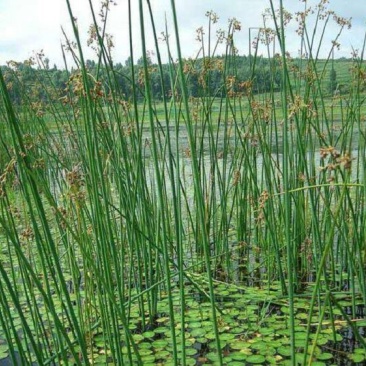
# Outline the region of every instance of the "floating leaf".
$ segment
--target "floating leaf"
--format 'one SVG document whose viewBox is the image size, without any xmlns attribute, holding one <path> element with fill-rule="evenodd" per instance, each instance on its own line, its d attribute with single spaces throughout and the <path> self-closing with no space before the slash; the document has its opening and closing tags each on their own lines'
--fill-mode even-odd
<svg viewBox="0 0 366 366">
<path fill-rule="evenodd" d="M 156 322 L 159 323 L 164 323 L 169 321 L 169 318 L 167 317 L 164 317 L 156 319 Z"/>
<path fill-rule="evenodd" d="M 144 365 L 149 362 L 153 363 L 154 362 L 156 358 L 154 354 L 145 355 L 141 355 L 141 354 L 140 352 L 141 357 L 141 361 L 142 360 Z"/>
<path fill-rule="evenodd" d="M 264 353 L 268 350 L 266 349 L 271 349 L 271 347 L 268 347 L 268 346 L 265 342 L 261 341 L 260 342 L 256 342 L 251 345 L 251 348 L 257 350 L 259 354 L 260 353 L 262 354 Z"/>
<path fill-rule="evenodd" d="M 295 339 L 297 340 L 302 339 L 306 339 L 308 335 L 307 334 L 306 332 L 300 332 L 302 333 L 297 332 L 296 334 L 295 332 Z"/>
<path fill-rule="evenodd" d="M 140 334 L 134 334 L 133 337 L 134 341 L 138 342 L 143 340 L 145 338 Z"/>
<path fill-rule="evenodd" d="M 242 352 L 240 351 L 236 351 L 231 353 L 230 356 L 233 360 L 239 361 L 242 360 L 246 360 L 248 356 L 252 354 L 252 353 L 249 349 L 249 353 Z"/>
<path fill-rule="evenodd" d="M 264 356 L 262 355 L 251 355 L 247 357 L 246 361 L 249 363 L 256 364 L 260 364 L 265 362 L 266 360 Z"/>
<path fill-rule="evenodd" d="M 196 360 L 193 358 L 189 358 L 185 359 L 185 364 L 188 366 L 192 366 L 196 365 Z M 178 363 L 181 364 L 182 364 L 182 362 Z"/>
<path fill-rule="evenodd" d="M 139 349 L 150 349 L 152 346 L 151 342 L 142 342 L 138 344 Z"/>
<path fill-rule="evenodd" d="M 361 354 L 366 354 L 366 350 L 363 348 L 356 348 L 358 349 L 354 349 L 354 353 Z"/>
<path fill-rule="evenodd" d="M 155 332 L 153 331 L 147 331 L 142 334 L 144 336 L 142 337 L 149 338 L 153 338 L 155 336 Z"/>
<path fill-rule="evenodd" d="M 225 333 L 220 335 L 220 340 L 224 340 L 223 341 L 227 340 L 231 340 L 235 338 L 235 335 L 231 333 Z"/>
<path fill-rule="evenodd" d="M 206 333 L 206 330 L 203 328 L 197 328 L 195 329 L 194 329 L 190 332 L 192 337 L 196 337 L 194 338 L 200 337 L 204 337 Z"/>
<path fill-rule="evenodd" d="M 166 333 L 170 334 L 171 330 L 169 328 L 162 326 L 160 327 L 159 327 L 154 330 L 156 334 L 166 334 Z"/>
<path fill-rule="evenodd" d="M 192 356 L 196 355 L 198 351 L 194 348 L 186 348 L 185 352 L 187 356 Z"/>
<path fill-rule="evenodd" d="M 353 362 L 358 363 L 363 362 L 365 359 L 365 355 L 360 353 L 353 353 L 348 356 Z"/>
<path fill-rule="evenodd" d="M 244 332 L 247 327 L 246 325 L 242 325 L 241 327 L 236 327 L 231 329 L 231 333 L 234 334 L 239 334 Z"/>
<path fill-rule="evenodd" d="M 278 347 L 277 352 L 279 354 L 286 357 L 291 356 L 291 348 L 289 347 L 280 346 L 282 347 Z"/>
<path fill-rule="evenodd" d="M 157 359 L 161 359 L 166 360 L 171 354 L 170 352 L 163 350 L 161 351 L 159 351 L 155 353 L 156 360 Z"/>
<path fill-rule="evenodd" d="M 198 328 L 202 327 L 202 323 L 200 322 L 190 322 L 189 324 L 189 328 L 194 329 L 194 328 Z"/>
<path fill-rule="evenodd" d="M 278 364 L 278 360 L 277 360 L 276 356 L 270 355 L 266 355 L 266 359 L 267 363 L 270 363 L 272 365 Z"/>
<path fill-rule="evenodd" d="M 238 350 L 249 349 L 251 346 L 251 344 L 247 342 L 239 340 L 235 340 L 231 342 L 230 341 L 229 345 L 231 349 Z"/>
<path fill-rule="evenodd" d="M 317 340 L 317 345 L 322 346 L 323 346 L 328 343 L 329 339 L 325 337 L 319 337 Z"/>
<path fill-rule="evenodd" d="M 210 340 L 214 340 L 216 337 L 214 333 L 212 332 L 210 332 L 206 334 L 206 338 Z"/>
<path fill-rule="evenodd" d="M 333 355 L 331 353 L 325 352 L 323 353 L 322 353 L 316 356 L 318 360 L 325 361 L 325 360 L 329 360 L 333 358 Z"/>
<path fill-rule="evenodd" d="M 270 347 L 277 348 L 281 346 L 282 344 L 282 343 L 280 339 L 272 340 L 274 339 L 266 339 L 267 346 Z"/>
<path fill-rule="evenodd" d="M 212 361 L 219 361 L 219 357 L 217 353 L 211 352 L 210 352 L 206 355 L 207 359 L 208 359 Z"/>
<path fill-rule="evenodd" d="M 193 338 L 188 338 L 184 340 L 186 341 L 185 342 L 186 346 L 191 346 L 197 341 Z M 201 342 L 204 343 L 206 342 Z"/>
<path fill-rule="evenodd" d="M 152 350 L 148 349 L 141 349 L 140 348 L 139 353 L 141 357 L 151 355 L 153 353 Z"/>
<path fill-rule="evenodd" d="M 337 342 L 339 342 L 343 340 L 343 339 L 342 335 L 338 334 L 336 334 L 335 338 Z"/>
<path fill-rule="evenodd" d="M 274 329 L 271 327 L 267 327 L 265 328 L 261 328 L 257 331 L 261 334 L 264 335 L 272 334 L 274 333 Z"/>
<path fill-rule="evenodd" d="M 168 344 L 168 342 L 166 340 L 162 339 L 160 340 L 154 340 L 156 341 L 152 342 L 152 346 L 155 348 L 159 348 L 160 349 L 165 348 Z"/>
<path fill-rule="evenodd" d="M 299 313 L 295 315 L 295 318 L 300 319 L 308 319 L 309 315 L 310 314 L 304 313 Z"/>
</svg>

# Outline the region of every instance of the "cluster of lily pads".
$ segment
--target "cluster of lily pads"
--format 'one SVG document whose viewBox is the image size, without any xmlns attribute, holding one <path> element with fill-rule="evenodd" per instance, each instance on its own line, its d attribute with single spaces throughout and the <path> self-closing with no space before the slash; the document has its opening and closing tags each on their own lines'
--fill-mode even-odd
<svg viewBox="0 0 366 366">
<path fill-rule="evenodd" d="M 210 305 L 196 289 L 187 282 L 186 286 L 185 321 L 184 327 L 178 320 L 173 325 L 168 314 L 168 296 L 163 294 L 158 303 L 158 315 L 152 324 L 143 325 L 138 306 L 131 306 L 129 329 L 137 346 L 139 354 L 144 365 L 174 365 L 171 327 L 175 327 L 175 335 L 178 346 L 178 359 L 183 357 L 181 348 L 185 349 L 184 357 L 186 365 L 220 364 L 218 352 L 222 353 L 224 365 L 234 366 L 239 365 L 270 364 L 292 365 L 290 348 L 289 313 L 286 299 L 281 296 L 280 285 L 275 283 L 261 287 L 242 287 L 215 281 L 215 288 L 221 349 L 218 351 L 212 324 Z M 295 333 L 295 342 L 297 350 L 296 363 L 301 366 L 305 357 L 304 349 L 308 352 L 307 362 L 311 359 L 311 365 L 351 365 L 364 362 L 366 358 L 366 349 L 349 338 L 348 326 L 337 309 L 331 309 L 337 321 L 330 322 L 327 309 L 320 325 L 318 322 L 320 309 L 316 308 L 311 320 L 310 335 L 307 331 L 308 327 L 310 299 L 306 295 L 296 298 Z M 106 346 L 105 338 L 100 328 L 96 327 L 91 337 L 90 361 L 95 365 L 113 364 L 113 359 L 110 351 Z M 0 330 L 0 361 L 7 358 L 9 354 L 3 332 Z M 181 312 L 181 306 L 178 285 L 171 294 L 176 311 Z M 366 327 L 366 320 L 364 316 L 354 320 L 361 334 Z M 345 293 L 336 298 L 344 308 L 351 305 Z M 206 284 L 200 274 L 192 274 L 192 278 L 204 289 Z M 22 328 L 18 315 L 14 313 L 13 321 L 21 334 Z M 353 341 L 351 349 L 344 349 L 346 341 Z M 128 355 L 128 348 L 121 344 L 123 354 Z M 34 362 L 31 351 L 29 362 Z M 40 312 L 46 316 L 44 309 Z M 362 300 L 359 305 L 362 311 Z M 52 332 L 51 324 L 48 331 Z M 45 327 L 47 322 L 45 317 Z M 121 334 L 123 338 L 123 328 Z"/>
</svg>

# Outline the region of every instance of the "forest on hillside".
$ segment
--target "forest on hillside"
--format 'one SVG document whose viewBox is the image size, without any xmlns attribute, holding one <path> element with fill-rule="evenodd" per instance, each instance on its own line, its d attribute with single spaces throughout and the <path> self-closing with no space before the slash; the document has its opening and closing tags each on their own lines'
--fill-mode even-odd
<svg viewBox="0 0 366 366">
<path fill-rule="evenodd" d="M 281 79 L 282 71 L 280 57 L 275 57 L 270 59 L 262 57 L 244 56 L 237 55 L 229 58 L 219 57 L 184 60 L 184 71 L 186 75 L 189 96 L 195 98 L 211 96 L 223 97 L 238 95 L 244 95 L 249 92 L 254 94 L 281 90 Z M 41 55 L 38 60 L 33 59 L 23 62 L 10 62 L 5 66 L 1 66 L 12 102 L 16 105 L 21 105 L 24 98 L 29 102 L 49 104 L 47 103 L 66 100 L 71 85 L 75 85 L 80 74 L 77 68 L 61 69 L 56 66 L 50 67 L 49 59 Z M 143 59 L 139 58 L 134 66 L 129 58 L 124 64 L 120 63 L 109 65 L 108 70 L 91 59 L 86 61 L 86 67 L 91 78 L 98 80 L 98 93 L 110 94 L 112 88 L 120 95 L 123 100 L 130 100 L 133 92 L 132 84 L 134 83 L 138 91 L 137 99 L 141 101 L 144 97 L 144 82 Z M 162 70 L 148 58 L 149 62 L 149 74 L 151 93 L 155 100 L 161 100 L 164 92 L 166 97 L 170 97 L 173 89 L 179 95 L 179 87 L 175 87 L 177 75 L 176 65 L 173 61 L 169 63 L 161 65 Z M 328 74 L 321 79 L 326 81 L 323 87 L 324 92 L 331 95 L 337 90 L 343 93 L 347 92 L 348 88 L 350 70 L 354 61 L 346 59 L 324 62 L 318 61 L 319 69 Z M 290 65 L 290 71 L 294 82 L 305 77 L 307 60 L 301 59 L 292 59 Z M 108 82 L 111 72 L 113 76 L 113 83 Z"/>
</svg>

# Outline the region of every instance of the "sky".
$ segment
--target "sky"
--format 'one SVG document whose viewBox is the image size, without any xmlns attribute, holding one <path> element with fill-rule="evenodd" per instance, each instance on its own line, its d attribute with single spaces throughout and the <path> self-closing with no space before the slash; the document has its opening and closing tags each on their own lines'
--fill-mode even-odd
<svg viewBox="0 0 366 366">
<path fill-rule="evenodd" d="M 65 41 L 62 31 L 62 27 L 70 39 L 73 39 L 66 0 L 0 0 L 0 66 L 10 60 L 23 61 L 42 49 L 46 57 L 50 59 L 50 65 L 56 64 L 59 68 L 63 66 L 61 46 Z M 235 43 L 239 54 L 249 54 L 249 33 L 255 38 L 258 27 L 263 27 L 263 13 L 270 5 L 270 0 L 175 0 L 177 11 L 183 57 L 196 57 L 200 50 L 200 44 L 196 39 L 196 29 L 204 27 L 206 47 L 208 34 L 208 19 L 205 15 L 207 11 L 214 11 L 220 19 L 212 28 L 213 43 L 217 29 L 227 30 L 229 19 L 236 18 L 241 24 L 241 31 L 236 33 Z M 341 47 L 334 52 L 334 57 L 350 57 L 353 49 L 362 49 L 366 28 L 366 12 L 363 0 L 329 0 L 328 8 L 335 11 L 339 16 L 352 19 L 352 26 L 350 30 L 345 29 L 340 39 Z M 128 15 L 128 0 L 115 0 L 115 5 L 111 5 L 107 23 L 107 32 L 113 35 L 114 48 L 112 52 L 114 61 L 124 63 L 129 56 Z M 87 32 L 92 21 L 88 0 L 69 0 L 74 14 L 77 20 L 86 58 L 95 59 L 95 52 L 86 46 L 88 36 Z M 157 30 L 159 37 L 167 25 L 171 43 L 174 44 L 171 0 L 150 0 L 154 15 Z M 131 0 L 132 6 L 133 49 L 135 59 L 141 57 L 140 29 L 138 0 Z M 295 32 L 297 25 L 293 18 L 288 25 L 286 36 L 286 48 L 294 58 L 300 54 L 301 43 Z M 331 41 L 338 35 L 339 26 L 332 20 L 328 23 L 321 49 L 321 57 L 326 57 L 331 47 Z M 147 47 L 153 58 L 156 53 L 147 12 L 145 12 L 145 28 Z M 293 14 L 304 9 L 304 0 L 283 0 L 284 7 Z M 160 39 L 159 44 L 162 51 L 162 57 L 166 57 L 166 44 Z M 101 0 L 91 0 L 98 14 L 101 4 Z M 307 0 L 308 5 L 313 7 L 321 0 Z M 257 53 L 266 55 L 265 47 L 261 45 Z M 280 0 L 273 0 L 274 6 L 278 8 Z M 320 31 L 314 38 L 319 39 Z M 177 56 L 173 47 L 173 57 Z M 272 26 L 269 20 L 267 26 Z M 218 54 L 224 51 L 220 48 Z M 71 60 L 71 56 L 67 56 L 69 61 Z M 313 20 L 309 19 L 310 26 Z"/>
</svg>

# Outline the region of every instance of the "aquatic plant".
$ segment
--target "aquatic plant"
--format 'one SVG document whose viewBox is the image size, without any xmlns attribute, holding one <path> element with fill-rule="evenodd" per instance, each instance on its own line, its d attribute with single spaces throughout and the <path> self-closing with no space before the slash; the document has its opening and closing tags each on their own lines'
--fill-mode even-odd
<svg viewBox="0 0 366 366">
<path fill-rule="evenodd" d="M 13 363 L 62 364 L 182 364 L 210 363 L 221 365 L 276 363 L 321 364 L 338 356 L 328 348 L 336 348 L 345 338 L 345 329 L 352 330 L 354 344 L 349 352 L 350 363 L 365 360 L 365 342 L 362 331 L 365 325 L 365 186 L 364 75 L 363 50 L 351 60 L 351 77 L 347 92 L 329 95 L 329 67 L 340 34 L 350 23 L 333 13 L 324 1 L 292 16 L 281 7 L 277 10 L 271 0 L 258 35 L 250 47 L 252 53 L 246 79 L 241 79 L 237 42 L 242 26 L 237 19 L 230 19 L 227 30 L 215 33 L 219 17 L 212 11 L 206 14 L 208 32 L 196 30 L 201 51 L 195 59 L 185 60 L 180 51 L 179 17 L 171 0 L 172 22 L 166 24 L 164 45 L 159 44 L 153 6 L 140 0 L 139 10 L 142 56 L 139 66 L 135 61 L 131 0 L 128 0 L 130 69 L 123 77 L 128 80 L 129 98 L 124 97 L 119 74 L 112 60 L 113 38 L 105 32 L 111 1 L 103 2 L 99 19 L 90 1 L 92 20 L 89 43 L 96 51 L 97 61 L 92 70 L 84 56 L 84 51 L 70 1 L 66 0 L 74 33 L 65 41 L 77 67 L 69 72 L 68 85 L 61 96 L 42 106 L 29 101 L 27 88 L 22 89 L 22 105 L 13 104 L 6 80 L 0 69 L 1 101 L 1 141 L 7 152 L 0 178 L 0 358 L 10 357 Z M 287 23 L 297 20 L 299 40 L 305 57 L 291 58 L 286 48 Z M 341 27 L 325 60 L 319 57 L 327 24 L 333 20 Z M 146 47 L 146 35 L 152 33 L 157 61 L 153 63 Z M 163 46 L 169 56 L 167 65 L 162 60 Z M 153 88 L 160 88 L 160 100 L 154 99 Z M 190 85 L 195 84 L 197 95 L 189 95 Z M 265 59 L 258 54 L 261 47 L 267 52 Z M 45 55 L 39 54 L 37 59 L 41 66 Z M 280 54 L 273 54 L 275 42 Z M 50 93 L 60 93 L 46 85 Z M 223 45 L 223 55 L 217 55 Z"/>
</svg>

